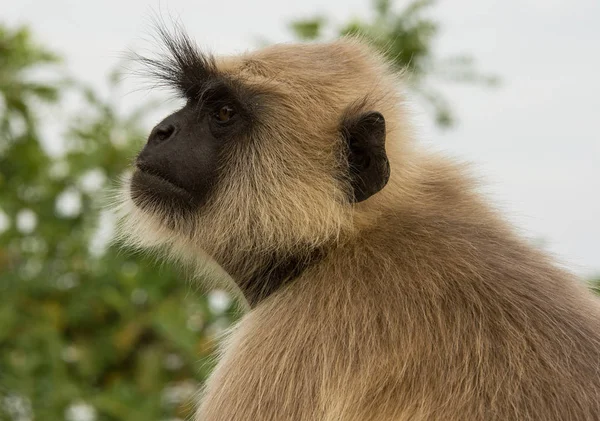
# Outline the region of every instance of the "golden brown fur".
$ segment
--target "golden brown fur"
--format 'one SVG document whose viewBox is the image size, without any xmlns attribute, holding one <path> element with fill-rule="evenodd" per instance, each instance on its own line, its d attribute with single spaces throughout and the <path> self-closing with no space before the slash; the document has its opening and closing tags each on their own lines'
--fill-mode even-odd
<svg viewBox="0 0 600 421">
<path fill-rule="evenodd" d="M 219 71 L 266 93 L 251 148 L 229 151 L 227 176 L 191 227 L 164 227 L 157 216 L 135 208 L 125 192 L 122 207 L 124 236 L 141 247 L 158 247 L 201 270 L 213 260 L 231 276 L 230 285 L 256 271 L 271 255 L 283 256 L 314 247 L 326 250 L 326 256 L 295 279 L 255 305 L 228 336 L 219 365 L 205 388 L 197 419 L 205 421 L 260 421 L 600 420 L 600 313 L 598 303 L 577 279 L 557 268 L 548 258 L 517 237 L 482 199 L 460 165 L 421 150 L 412 141 L 395 76 L 378 56 L 356 40 L 342 40 L 331 44 L 274 46 L 250 54 L 217 60 Z M 380 111 L 387 121 L 387 149 L 393 174 L 385 189 L 362 203 L 351 204 L 341 172 L 339 123 L 344 113 Z"/>
</svg>

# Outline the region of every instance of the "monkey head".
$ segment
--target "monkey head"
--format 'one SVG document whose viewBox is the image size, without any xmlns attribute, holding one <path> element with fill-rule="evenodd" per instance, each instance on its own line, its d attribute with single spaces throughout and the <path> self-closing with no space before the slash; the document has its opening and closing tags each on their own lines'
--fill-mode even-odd
<svg viewBox="0 0 600 421">
<path fill-rule="evenodd" d="M 209 255 L 235 278 L 248 276 L 267 260 L 308 253 L 336 242 L 353 231 L 359 206 L 368 206 L 369 198 L 382 190 L 388 181 L 390 169 L 385 147 L 386 135 L 390 130 L 385 117 L 397 114 L 397 81 L 385 62 L 368 47 L 354 39 L 344 39 L 328 44 L 277 45 L 237 56 L 216 58 L 200 51 L 185 34 L 160 31 L 167 53 L 159 59 L 140 58 L 158 80 L 172 88 L 185 100 L 185 105 L 155 126 L 136 160 L 133 175 L 124 184 L 121 207 L 123 232 L 129 241 L 144 247 L 161 246 L 179 256 Z"/>
</svg>

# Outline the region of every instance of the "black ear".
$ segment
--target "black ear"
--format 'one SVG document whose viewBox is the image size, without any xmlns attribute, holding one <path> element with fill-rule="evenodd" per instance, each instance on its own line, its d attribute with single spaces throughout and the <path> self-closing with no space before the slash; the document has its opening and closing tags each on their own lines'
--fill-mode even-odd
<svg viewBox="0 0 600 421">
<path fill-rule="evenodd" d="M 355 117 L 348 118 L 344 123 L 343 130 L 347 144 L 348 150 L 349 175 L 354 194 L 353 202 L 361 202 L 378 192 L 387 184 L 390 174 L 390 166 L 385 150 L 386 127 L 383 115 L 378 112 L 368 112 Z"/>
</svg>

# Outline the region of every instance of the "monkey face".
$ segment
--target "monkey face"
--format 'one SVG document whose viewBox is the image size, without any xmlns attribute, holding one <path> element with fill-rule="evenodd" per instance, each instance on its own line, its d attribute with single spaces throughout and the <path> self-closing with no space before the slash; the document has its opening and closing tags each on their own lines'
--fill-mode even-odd
<svg viewBox="0 0 600 421">
<path fill-rule="evenodd" d="M 142 59 L 158 79 L 176 90 L 186 101 L 186 105 L 157 125 L 137 158 L 134 173 L 125 190 L 128 198 L 125 204 L 124 233 L 140 245 L 180 244 L 184 251 L 202 249 L 231 271 L 236 258 L 246 266 L 250 255 L 293 254 L 300 250 L 313 250 L 353 230 L 357 203 L 364 202 L 383 188 L 389 178 L 390 170 L 384 145 L 387 131 L 384 115 L 393 112 L 397 101 L 380 61 L 364 46 L 354 41 L 345 41 L 331 44 L 275 46 L 244 55 L 217 59 L 200 52 L 184 34 L 162 34 L 170 55 L 159 60 Z"/>
<path fill-rule="evenodd" d="M 190 99 L 184 107 L 166 118 L 153 129 L 145 146 L 136 159 L 136 167 L 131 182 L 131 195 L 134 202 L 138 207 L 151 212 L 159 210 L 171 218 L 193 218 L 194 214 L 205 205 L 219 178 L 219 169 L 223 163 L 224 149 L 240 138 L 241 133 L 248 130 L 247 113 L 243 111 L 242 107 L 226 89 L 206 91 L 202 99 Z"/>
</svg>

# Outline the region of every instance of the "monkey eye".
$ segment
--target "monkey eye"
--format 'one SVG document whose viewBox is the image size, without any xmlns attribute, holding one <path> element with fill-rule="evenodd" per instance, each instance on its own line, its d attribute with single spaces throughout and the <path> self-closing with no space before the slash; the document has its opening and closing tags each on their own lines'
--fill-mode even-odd
<svg viewBox="0 0 600 421">
<path fill-rule="evenodd" d="M 228 123 L 235 114 L 235 112 L 234 108 L 228 105 L 225 105 L 220 108 L 214 115 L 214 116 L 218 123 Z"/>
</svg>

